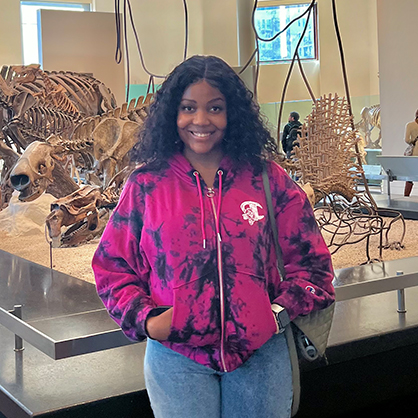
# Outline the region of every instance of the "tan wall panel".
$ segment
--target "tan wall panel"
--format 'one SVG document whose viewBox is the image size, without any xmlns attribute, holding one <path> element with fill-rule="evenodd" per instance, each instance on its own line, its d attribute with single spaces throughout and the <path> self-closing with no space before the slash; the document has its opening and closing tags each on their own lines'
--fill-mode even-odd
<svg viewBox="0 0 418 418">
<path fill-rule="evenodd" d="M 184 26 L 184 10 L 182 1 L 152 0 L 131 1 L 134 20 L 147 69 L 152 73 L 159 75 L 165 75 L 183 60 L 185 35 Z M 188 1 L 189 25 L 189 37 L 188 56 L 203 53 L 203 21 L 201 7 L 201 0 Z M 138 51 L 128 17 L 128 47 L 130 54 L 131 84 L 147 84 L 149 76 L 143 71 Z M 95 7 L 97 11 L 114 12 L 114 0 L 96 0 Z"/>
<path fill-rule="evenodd" d="M 217 55 L 226 61 L 230 66 L 238 66 L 238 47 L 237 24 L 237 15 L 236 0 L 202 0 L 203 31 L 203 49 L 202 53 L 209 55 Z"/>
<path fill-rule="evenodd" d="M 258 96 L 259 102 L 263 103 L 280 102 L 286 76 L 290 65 L 284 63 L 275 65 L 261 65 L 260 70 L 260 75 L 258 91 Z M 297 63 L 295 65 L 289 83 L 284 101 L 290 101 L 310 99 L 310 96 L 301 76 Z M 319 95 L 319 62 L 315 60 L 303 62 L 304 71 L 314 94 Z"/>
<path fill-rule="evenodd" d="M 376 21 L 375 0 L 338 0 L 336 3 L 339 26 L 343 44 L 351 96 L 363 96 L 377 94 L 377 74 L 376 70 L 377 60 L 377 39 L 376 26 L 370 23 Z M 318 4 L 319 12 L 320 54 L 320 84 L 321 94 L 332 93 L 344 94 L 344 89 L 338 45 L 333 22 L 331 0 L 319 0 Z M 373 85 L 373 92 L 370 86 Z"/>
<path fill-rule="evenodd" d="M 418 2 L 414 0 L 405 0 L 394 2 L 390 0 L 378 0 L 377 4 L 378 16 L 380 87 L 382 131 L 383 155 L 402 155 L 406 147 L 404 140 L 404 131 L 406 123 L 414 119 L 415 112 L 418 107 L 418 85 L 417 80 L 418 56 L 414 50 L 414 43 L 418 37 L 418 27 L 417 23 L 418 9 Z"/>
<path fill-rule="evenodd" d="M 368 21 L 369 31 L 368 43 L 369 61 L 370 85 L 370 96 L 379 95 L 379 61 L 378 32 L 377 11 L 377 7 L 376 0 L 367 2 L 369 3 L 369 17 Z"/>
<path fill-rule="evenodd" d="M 0 66 L 5 65 L 22 64 L 22 56 L 20 18 L 20 0 L 0 0 L 0 58 Z"/>
<path fill-rule="evenodd" d="M 125 81 L 123 64 L 117 65 L 114 59 L 116 38 L 114 24 L 115 19 L 113 13 L 83 13 L 48 10 L 41 10 L 43 69 L 48 70 L 62 70 L 91 73 L 110 88 L 116 97 L 118 104 L 124 103 L 125 98 Z"/>
</svg>

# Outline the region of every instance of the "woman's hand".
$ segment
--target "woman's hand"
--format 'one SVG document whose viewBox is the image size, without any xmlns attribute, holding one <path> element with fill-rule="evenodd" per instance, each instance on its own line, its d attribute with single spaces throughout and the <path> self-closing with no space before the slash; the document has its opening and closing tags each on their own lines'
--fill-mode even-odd
<svg viewBox="0 0 418 418">
<path fill-rule="evenodd" d="M 149 336 L 153 339 L 163 341 L 167 339 L 170 333 L 171 324 L 172 322 L 173 308 L 169 308 L 169 309 L 157 316 L 151 317 L 147 319 L 146 324 L 146 328 Z"/>
</svg>

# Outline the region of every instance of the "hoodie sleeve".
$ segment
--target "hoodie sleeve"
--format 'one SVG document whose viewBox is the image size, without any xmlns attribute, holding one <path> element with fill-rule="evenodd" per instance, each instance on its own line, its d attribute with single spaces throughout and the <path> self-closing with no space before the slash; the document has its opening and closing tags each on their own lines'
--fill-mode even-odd
<svg viewBox="0 0 418 418">
<path fill-rule="evenodd" d="M 98 294 L 113 320 L 119 325 L 127 337 L 140 342 L 146 338 L 145 323 L 147 317 L 151 310 L 156 306 L 151 299 L 148 279 L 149 277 L 150 267 L 145 256 L 141 250 L 140 241 L 143 227 L 144 207 L 144 198 L 140 191 L 141 189 L 132 176 L 125 186 L 119 201 L 106 227 L 94 256 L 92 263 Z"/>
<path fill-rule="evenodd" d="M 279 243 L 282 249 L 285 269 L 287 275 L 286 280 L 277 284 L 276 296 L 273 303 L 283 306 L 287 311 L 291 320 L 300 315 L 308 315 L 311 311 L 326 308 L 335 300 L 332 282 L 334 275 L 330 253 L 317 225 L 312 208 L 305 193 L 277 164 L 273 163 L 271 167 L 270 180 L 272 187 L 272 196 L 279 237 Z"/>
</svg>

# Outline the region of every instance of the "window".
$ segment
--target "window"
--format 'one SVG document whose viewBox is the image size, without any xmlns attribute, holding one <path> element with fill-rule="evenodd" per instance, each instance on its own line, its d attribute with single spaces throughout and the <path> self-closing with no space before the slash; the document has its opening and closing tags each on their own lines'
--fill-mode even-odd
<svg viewBox="0 0 418 418">
<path fill-rule="evenodd" d="M 278 6 L 259 6 L 255 13 L 255 26 L 259 36 L 265 39 L 269 39 L 282 30 L 295 18 L 303 14 L 309 6 L 307 2 L 306 4 L 277 5 Z M 294 52 L 296 46 L 304 29 L 308 15 L 308 13 L 295 22 L 283 33 L 273 41 L 269 42 L 259 41 L 260 55 L 260 62 L 266 62 L 288 61 L 292 59 Z M 299 55 L 301 59 L 317 59 L 316 36 L 316 6 L 311 13 L 307 29 L 305 35 L 299 48 Z"/>
<path fill-rule="evenodd" d="M 42 64 L 41 59 L 41 47 L 40 43 L 41 39 L 40 34 L 40 10 L 43 9 L 64 10 L 75 11 L 90 11 L 90 4 L 57 2 L 47 2 L 21 1 L 21 14 L 23 61 L 24 65 L 34 64 L 38 63 Z"/>
</svg>

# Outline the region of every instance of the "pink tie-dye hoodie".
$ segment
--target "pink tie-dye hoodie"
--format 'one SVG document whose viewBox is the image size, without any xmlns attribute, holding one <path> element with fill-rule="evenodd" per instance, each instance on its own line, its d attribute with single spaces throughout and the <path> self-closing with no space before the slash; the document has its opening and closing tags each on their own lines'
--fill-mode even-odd
<svg viewBox="0 0 418 418">
<path fill-rule="evenodd" d="M 227 156 L 222 160 L 212 189 L 208 189 L 203 180 L 182 154 L 177 154 L 161 167 L 144 166 L 133 173 L 125 186 L 120 200 L 109 221 L 93 259 L 93 265 L 98 293 L 109 313 L 131 340 L 141 341 L 146 338 L 145 323 L 147 316 L 156 314 L 161 306 L 174 306 L 171 333 L 164 345 L 207 367 L 222 371 L 232 371 L 243 363 L 276 332 L 276 324 L 271 309 L 272 302 L 285 307 L 291 319 L 328 306 L 334 300 L 333 273 L 330 254 L 319 231 L 306 195 L 276 163 L 268 163 L 268 170 L 287 279 L 281 282 L 276 266 L 276 261 L 261 173 L 256 175 L 248 164 L 234 164 Z"/>
</svg>

